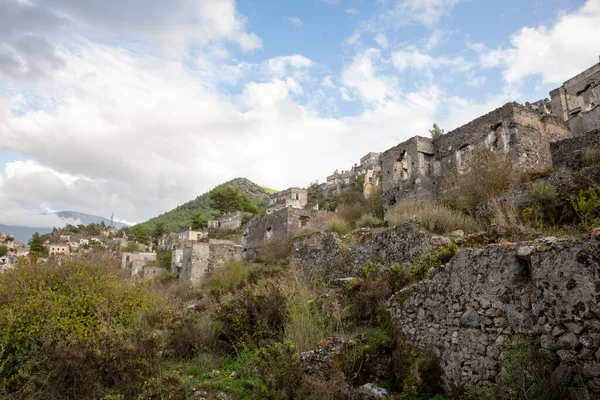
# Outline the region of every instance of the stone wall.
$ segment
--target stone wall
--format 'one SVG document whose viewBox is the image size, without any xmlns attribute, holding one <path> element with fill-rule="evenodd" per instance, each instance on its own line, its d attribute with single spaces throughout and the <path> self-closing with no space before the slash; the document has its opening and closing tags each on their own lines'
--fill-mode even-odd
<svg viewBox="0 0 600 400">
<path fill-rule="evenodd" d="M 369 262 L 377 263 L 384 267 L 388 267 L 394 264 L 406 264 L 414 261 L 431 250 L 434 246 L 447 243 L 449 239 L 427 235 L 416 223 L 408 221 L 393 228 L 383 228 L 372 230 L 366 229 L 357 231 L 342 240 L 337 234 L 320 232 L 298 237 L 294 241 L 292 251 L 292 257 L 295 268 L 309 278 L 316 277 L 328 281 L 355 275 L 359 269 Z"/>
<path fill-rule="evenodd" d="M 514 333 L 535 335 L 537 345 L 553 353 L 556 358 L 552 380 L 569 387 L 575 392 L 575 398 L 582 398 L 585 390 L 594 398 L 600 396 L 600 261 L 600 234 L 595 232 L 586 239 L 557 240 L 553 238 L 527 243 L 492 245 L 482 249 L 464 249 L 445 266 L 436 270 L 432 279 L 396 294 L 389 302 L 392 319 L 418 346 L 430 349 L 439 356 L 447 385 L 451 384 L 468 386 L 494 383 L 499 376 L 504 344 Z"/>
<path fill-rule="evenodd" d="M 465 172 L 471 168 L 470 162 L 475 152 L 485 149 L 507 154 L 516 169 L 528 171 L 539 171 L 552 167 L 551 143 L 568 138 L 572 136 L 566 124 L 557 118 L 537 111 L 531 107 L 526 107 L 516 103 L 509 103 L 434 140 L 422 137 L 414 137 L 381 154 L 382 170 L 382 190 L 385 216 L 398 202 L 408 199 L 434 199 L 439 196 L 444 178 L 451 171 Z"/>
<path fill-rule="evenodd" d="M 600 130 L 595 130 L 593 131 L 558 142 L 551 144 L 551 149 L 554 167 L 562 167 L 572 169 L 578 169 L 584 166 L 583 163 L 583 154 L 585 150 L 594 149 L 600 149 Z"/>
<path fill-rule="evenodd" d="M 551 105 L 553 114 L 569 124 L 572 134 L 575 136 L 585 133 L 591 130 L 600 128 L 600 62 L 565 82 L 561 87 L 550 92 L 552 100 Z"/>
<path fill-rule="evenodd" d="M 222 265 L 231 258 L 241 260 L 242 251 L 242 247 L 233 242 L 225 240 L 210 239 L 210 240 L 193 243 L 183 249 L 181 262 L 180 279 L 186 281 L 190 281 L 194 283 L 199 283 L 211 275 L 214 270 Z"/>
<path fill-rule="evenodd" d="M 433 168 L 434 149 L 432 139 L 416 136 L 384 152 L 381 156 L 381 183 L 384 209 L 386 216 L 396 203 L 404 199 L 427 198 L 433 198 L 434 194 L 433 185 L 433 176 L 436 172 Z"/>
<path fill-rule="evenodd" d="M 157 275 L 157 271 L 154 271 L 157 257 L 156 253 L 123 253 L 121 260 L 121 268 L 127 271 L 128 276 L 138 278 L 147 279 Z"/>
<path fill-rule="evenodd" d="M 335 213 L 327 211 L 304 210 L 291 208 L 285 208 L 274 213 L 253 219 L 247 224 L 243 232 L 242 241 L 242 245 L 245 258 L 256 258 L 259 247 L 267 241 L 273 238 L 280 238 L 291 237 L 302 232 L 313 231 L 324 231 L 328 223 L 335 215 Z"/>
</svg>

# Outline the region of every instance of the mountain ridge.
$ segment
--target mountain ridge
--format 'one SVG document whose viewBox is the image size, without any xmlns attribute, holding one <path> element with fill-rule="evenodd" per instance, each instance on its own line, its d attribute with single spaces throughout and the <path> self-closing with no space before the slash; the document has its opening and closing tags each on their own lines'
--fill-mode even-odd
<svg viewBox="0 0 600 400">
<path fill-rule="evenodd" d="M 191 223 L 191 217 L 197 212 L 201 212 L 206 219 L 218 219 L 220 215 L 219 211 L 212 208 L 208 195 L 212 190 L 228 186 L 238 189 L 240 193 L 246 195 L 259 209 L 264 208 L 268 205 L 269 195 L 278 191 L 257 184 L 244 177 L 238 177 L 221 184 L 189 201 L 178 206 L 171 210 L 159 215 L 139 224 L 145 227 L 148 232 L 152 232 L 157 223 L 163 223 L 166 231 L 171 232 L 180 231 L 190 227 Z"/>
</svg>

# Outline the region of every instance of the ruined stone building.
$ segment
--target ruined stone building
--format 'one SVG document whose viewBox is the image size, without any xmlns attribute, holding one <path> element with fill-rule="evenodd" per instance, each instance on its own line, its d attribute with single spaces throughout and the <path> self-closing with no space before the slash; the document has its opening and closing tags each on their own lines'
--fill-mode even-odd
<svg viewBox="0 0 600 400">
<path fill-rule="evenodd" d="M 551 99 L 550 106 L 550 112 L 568 124 L 573 135 L 577 136 L 593 130 L 600 128 L 600 63 L 599 63 L 563 83 L 561 87 L 550 92 Z"/>
<path fill-rule="evenodd" d="M 380 153 L 371 152 L 360 158 L 360 165 L 356 164 L 347 171 L 338 172 L 337 170 L 331 175 L 327 177 L 326 183 L 321 185 L 322 192 L 326 197 L 339 195 L 355 186 L 360 176 L 364 178 L 363 192 L 367 198 L 380 184 L 380 174 L 381 170 L 380 157 Z"/>
<path fill-rule="evenodd" d="M 70 251 L 70 249 L 68 245 L 62 244 L 58 244 L 54 243 L 56 244 L 48 244 L 46 247 L 48 248 L 48 252 L 49 256 L 60 255 L 69 255 Z"/>
<path fill-rule="evenodd" d="M 266 211 L 268 215 L 289 207 L 299 209 L 301 209 L 305 207 L 308 201 L 308 192 L 306 189 L 296 188 L 290 188 L 271 195 L 269 201 L 269 205 Z"/>
<path fill-rule="evenodd" d="M 242 256 L 242 247 L 231 241 L 223 240 L 210 239 L 199 242 L 192 243 L 182 249 L 181 267 L 179 271 L 181 280 L 188 280 L 194 283 L 199 283 L 211 275 L 214 270 L 224 265 L 230 259 L 240 260 Z"/>
<path fill-rule="evenodd" d="M 384 152 L 381 156 L 381 185 L 386 216 L 398 202 L 407 199 L 435 199 L 439 194 L 444 176 L 450 171 L 456 170 L 460 173 L 469 169 L 472 154 L 479 150 L 486 149 L 507 154 L 515 167 L 524 171 L 537 171 L 547 169 L 553 165 L 552 158 L 551 143 L 569 138 L 571 133 L 567 125 L 557 117 L 517 103 L 509 103 L 456 129 L 436 139 L 416 136 Z"/>
<path fill-rule="evenodd" d="M 271 239 L 291 237 L 305 231 L 322 231 L 326 229 L 328 223 L 336 214 L 329 211 L 307 210 L 288 207 L 273 213 L 265 215 L 261 217 L 252 219 L 246 226 L 243 232 L 242 240 L 243 254 L 244 258 L 255 258 L 258 254 L 260 247 Z"/>
<path fill-rule="evenodd" d="M 121 268 L 127 271 L 129 277 L 144 279 L 148 280 L 153 278 L 164 272 L 164 268 L 156 267 L 157 254 L 149 252 L 140 253 L 123 253 L 121 260 Z"/>
<path fill-rule="evenodd" d="M 172 232 L 168 234 L 164 234 L 158 241 L 158 247 L 163 250 L 173 251 L 178 248 L 181 248 L 188 243 L 194 242 L 202 239 L 208 237 L 208 230 L 195 231 L 190 228 L 189 229 L 176 233 Z"/>
</svg>

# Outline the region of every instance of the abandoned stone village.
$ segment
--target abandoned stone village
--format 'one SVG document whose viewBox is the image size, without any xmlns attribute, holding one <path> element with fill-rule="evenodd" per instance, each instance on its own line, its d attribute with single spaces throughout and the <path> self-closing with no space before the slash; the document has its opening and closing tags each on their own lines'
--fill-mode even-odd
<svg viewBox="0 0 600 400">
<path fill-rule="evenodd" d="M 494 382 L 499 375 L 504 341 L 513 332 L 540 336 L 540 346 L 554 353 L 560 363 L 551 376 L 586 398 L 599 398 L 600 388 L 600 232 L 593 232 L 585 239 L 538 239 L 532 242 L 491 244 L 479 249 L 464 248 L 445 266 L 434 271 L 431 277 L 396 294 L 387 302 L 392 318 L 405 335 L 420 346 L 431 350 L 439 357 L 445 384 L 480 385 Z M 436 200 L 443 190 L 442 180 L 451 172 L 461 173 L 470 169 L 472 156 L 483 149 L 508 155 L 514 169 L 531 172 L 563 167 L 580 168 L 584 149 L 600 148 L 600 66 L 599 62 L 549 93 L 551 98 L 525 104 L 509 103 L 437 138 L 415 136 L 383 152 L 369 152 L 348 170 L 334 171 L 319 188 L 326 197 L 340 195 L 362 183 L 363 195 L 367 198 L 378 192 L 382 195 L 385 220 L 389 218 L 396 205 L 407 200 Z M 208 229 L 173 232 L 165 235 L 158 241 L 158 248 L 171 252 L 171 271 L 179 273 L 179 279 L 199 284 L 230 259 L 257 259 L 265 244 L 281 238 L 293 238 L 292 259 L 294 267 L 306 276 L 317 275 L 330 282 L 351 277 L 367 262 L 406 265 L 451 240 L 466 241 L 461 231 L 451 238 L 430 235 L 411 220 L 391 228 L 380 228 L 367 232 L 355 231 L 347 242 L 325 229 L 336 214 L 309 203 L 308 188 L 291 188 L 271 195 L 267 212 L 255 217 L 239 211 L 208 222 Z M 134 252 L 123 252 L 128 239 L 116 239 L 123 267 L 133 278 L 153 279 L 166 271 L 156 265 L 157 253 L 150 247 Z M 47 244 L 51 254 L 68 254 L 69 250 L 90 243 L 88 238 L 54 237 Z M 209 231 L 239 232 L 240 242 L 209 237 Z M 10 257 L 0 258 L 1 263 L 13 262 Z"/>
</svg>

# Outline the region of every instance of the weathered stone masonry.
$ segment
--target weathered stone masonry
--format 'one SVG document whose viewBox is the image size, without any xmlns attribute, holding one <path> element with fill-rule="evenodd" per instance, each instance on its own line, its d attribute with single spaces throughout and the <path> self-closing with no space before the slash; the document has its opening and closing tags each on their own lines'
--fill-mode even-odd
<svg viewBox="0 0 600 400">
<path fill-rule="evenodd" d="M 462 172 L 470 168 L 470 162 L 473 152 L 486 149 L 507 154 L 515 168 L 529 171 L 546 169 L 552 166 L 551 143 L 568 138 L 572 135 L 565 123 L 553 116 L 540 113 L 532 108 L 523 106 L 517 103 L 509 103 L 434 140 L 417 136 L 388 150 L 381 155 L 382 171 L 382 191 L 386 216 L 398 202 L 407 199 L 435 199 L 439 195 L 443 179 L 448 172 L 456 170 Z"/>
<path fill-rule="evenodd" d="M 226 240 L 209 239 L 204 241 L 194 243 L 183 248 L 180 273 L 180 279 L 190 281 L 194 283 L 199 283 L 211 275 L 214 270 L 222 266 L 230 259 L 241 259 L 242 251 L 241 247 L 233 242 Z"/>
<path fill-rule="evenodd" d="M 262 217 L 251 220 L 246 226 L 243 232 L 242 243 L 245 258 L 255 258 L 261 245 L 273 238 L 282 237 L 291 237 L 303 231 L 322 231 L 326 229 L 327 224 L 336 214 L 328 211 L 323 211 L 305 210 L 288 207 Z"/>
<path fill-rule="evenodd" d="M 557 359 L 552 379 L 570 387 L 575 393 L 585 389 L 594 398 L 600 395 L 600 257 L 600 234 L 595 233 L 587 240 L 542 240 L 530 243 L 494 245 L 481 249 L 464 249 L 443 268 L 438 269 L 431 280 L 423 282 L 398 294 L 390 300 L 391 313 L 398 326 L 419 346 L 431 349 L 440 357 L 446 383 L 469 386 L 495 382 L 500 372 L 500 359 L 505 341 L 514 333 L 532 334 L 538 337 L 538 344 L 554 353 Z"/>
</svg>

